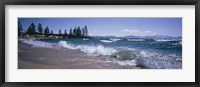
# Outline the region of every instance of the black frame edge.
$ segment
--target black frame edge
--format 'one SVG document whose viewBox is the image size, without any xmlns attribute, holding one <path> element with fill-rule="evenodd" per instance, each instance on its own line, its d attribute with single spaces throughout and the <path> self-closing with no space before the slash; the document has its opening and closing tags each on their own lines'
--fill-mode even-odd
<svg viewBox="0 0 200 87">
<path fill-rule="evenodd" d="M 199 32 L 200 26 L 200 1 L 198 1 L 195 5 L 195 83 L 198 85 L 200 85 L 200 80 L 199 82 L 200 75 L 199 77 L 200 69 L 199 70 L 200 63 L 199 65 L 200 61 L 199 57 L 200 57 L 198 52 L 199 52 L 200 47 L 199 46 L 198 44 L 200 43 L 200 40 L 198 40 L 200 37 L 200 35 L 198 34 L 200 31 Z"/>
<path fill-rule="evenodd" d="M 0 31 L 0 36 L 1 34 L 0 41 L 0 51 L 1 49 L 0 56 L 3 58 L 0 58 L 0 64 L 1 62 L 0 67 L 0 72 L 1 70 L 0 75 L 0 85 L 3 85 L 5 82 L 5 32 L 4 34 L 5 30 L 5 1 L 1 1 L 1 5 L 0 5 L 2 16 L 1 15 L 0 19 L 2 23 L 0 23 L 1 28 Z"/>
<path fill-rule="evenodd" d="M 24 5 L 194 5 L 200 0 L 6 0 L 5 4 L 6 3 L 7 4 Z"/>
<path fill-rule="evenodd" d="M 151 0 L 152 1 L 144 0 L 140 0 L 142 1 L 136 0 L 131 1 L 129 0 L 122 1 L 118 0 L 110 0 L 106 1 L 106 0 L 101 1 L 99 0 L 95 1 L 87 0 L 83 1 L 77 0 L 67 0 L 67 2 L 63 0 L 58 0 L 58 2 L 54 0 L 48 0 L 50 1 L 44 0 L 39 1 L 37 0 L 33 1 L 21 0 L 15 0 L 17 1 L 12 0 L 9 0 L 5 1 L 0 1 L 1 5 L 0 7 L 2 16 L 0 18 L 1 22 L 0 25 L 2 29 L 0 29 L 0 36 L 1 34 L 0 41 L 0 47 L 1 51 L 0 56 L 3 58 L 0 58 L 0 86 L 3 87 L 25 87 L 29 86 L 34 87 L 34 86 L 41 87 L 58 87 L 59 84 L 59 87 L 72 86 L 99 86 L 97 87 L 104 86 L 106 87 L 111 86 L 115 86 L 119 87 L 123 86 L 130 87 L 135 86 L 140 87 L 144 87 L 148 86 L 153 87 L 160 87 L 161 85 L 165 87 L 173 86 L 174 87 L 198 87 L 200 86 L 199 77 L 200 70 L 199 68 L 200 64 L 199 55 L 199 47 L 198 45 L 200 36 L 198 35 L 200 27 L 200 1 L 198 0 Z M 165 82 L 156 83 L 146 82 L 132 83 L 128 82 L 124 83 L 118 82 L 120 83 L 110 83 L 106 82 L 96 83 L 97 82 L 89 83 L 85 83 L 81 82 L 75 83 L 74 82 L 70 83 L 58 82 L 59 83 L 52 82 L 54 83 L 44 82 L 19 82 L 5 82 L 5 5 L 103 5 L 101 4 L 106 5 L 195 5 L 195 45 L 196 43 L 195 50 L 195 82 L 188 82 L 184 83 L 180 82 L 176 83 L 170 82 L 165 83 Z M 113 3 L 113 1 L 116 1 L 116 3 Z"/>
</svg>

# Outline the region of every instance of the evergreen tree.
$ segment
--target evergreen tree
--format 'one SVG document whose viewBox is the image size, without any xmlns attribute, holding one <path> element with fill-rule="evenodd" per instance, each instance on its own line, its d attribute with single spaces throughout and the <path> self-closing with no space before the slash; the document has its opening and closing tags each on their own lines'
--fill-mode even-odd
<svg viewBox="0 0 200 87">
<path fill-rule="evenodd" d="M 81 30 L 79 26 L 78 25 L 77 32 L 77 37 L 80 37 L 78 38 L 82 37 Z"/>
<path fill-rule="evenodd" d="M 43 31 L 42 24 L 39 23 L 37 27 L 38 33 L 43 34 Z"/>
<path fill-rule="evenodd" d="M 67 34 L 67 30 L 65 30 L 64 33 L 65 36 L 69 35 Z"/>
<path fill-rule="evenodd" d="M 19 20 L 18 23 L 18 36 L 21 36 L 23 33 L 23 29 L 21 24 Z"/>
<path fill-rule="evenodd" d="M 44 31 L 45 36 L 48 37 L 50 33 L 50 31 L 48 27 L 49 26 L 47 26 Z"/>
<path fill-rule="evenodd" d="M 82 28 L 82 36 L 85 37 L 85 30 L 86 29 Z"/>
<path fill-rule="evenodd" d="M 84 28 L 85 29 L 84 31 L 85 33 L 86 38 L 88 35 L 88 30 L 86 24 Z"/>
<path fill-rule="evenodd" d="M 76 26 L 73 30 L 73 36 L 76 37 L 77 35 L 77 30 Z"/>
<path fill-rule="evenodd" d="M 64 30 L 64 32 L 63 37 L 66 38 L 68 36 L 67 31 L 68 30 Z"/>
<path fill-rule="evenodd" d="M 62 32 L 60 28 L 59 31 L 59 35 L 62 35 Z"/>
<path fill-rule="evenodd" d="M 51 29 L 51 35 L 53 35 L 53 31 Z"/>
<path fill-rule="evenodd" d="M 29 34 L 31 36 L 36 34 L 35 25 L 36 24 L 32 23 L 31 24 L 28 29 L 27 34 Z"/>
<path fill-rule="evenodd" d="M 72 27 L 71 29 L 70 27 L 69 36 L 72 37 L 73 33 Z"/>
</svg>

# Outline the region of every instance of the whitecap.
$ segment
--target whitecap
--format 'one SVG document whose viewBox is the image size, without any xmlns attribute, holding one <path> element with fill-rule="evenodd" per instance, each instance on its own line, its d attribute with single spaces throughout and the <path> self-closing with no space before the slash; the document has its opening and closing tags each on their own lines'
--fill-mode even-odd
<svg viewBox="0 0 200 87">
<path fill-rule="evenodd" d="M 108 40 L 99 40 L 102 42 L 108 43 L 112 43 L 114 41 Z"/>
<path fill-rule="evenodd" d="M 23 42 L 21 43 L 25 43 L 31 45 L 35 47 L 46 47 L 50 48 L 54 45 L 53 44 L 41 41 L 39 41 L 35 39 L 20 39 L 18 40 Z"/>
<path fill-rule="evenodd" d="M 161 54 L 154 52 L 142 51 L 141 50 L 140 55 L 136 60 L 136 62 L 137 66 L 147 68 L 160 69 L 164 69 L 162 68 L 167 69 L 167 68 L 170 69 L 180 69 L 182 66 L 182 61 L 180 57 L 174 54 L 166 55 Z"/>
<path fill-rule="evenodd" d="M 145 41 L 142 39 L 126 39 L 129 41 Z"/>
<path fill-rule="evenodd" d="M 175 40 L 170 40 L 162 39 L 158 39 L 155 41 L 162 42 L 173 41 Z"/>
<path fill-rule="evenodd" d="M 90 40 L 87 38 L 83 38 L 83 40 Z"/>
<path fill-rule="evenodd" d="M 136 61 L 134 60 L 128 60 L 124 61 L 118 61 L 116 62 L 120 65 L 126 66 L 127 65 L 132 66 L 136 66 Z"/>
<path fill-rule="evenodd" d="M 110 55 L 117 52 L 117 50 L 113 48 L 107 47 L 101 46 L 103 45 L 91 46 L 83 45 L 79 45 L 75 47 L 75 48 L 80 50 L 91 55 L 99 56 L 100 55 Z"/>
<path fill-rule="evenodd" d="M 115 42 L 120 40 L 122 39 L 110 39 L 110 40 Z"/>
</svg>

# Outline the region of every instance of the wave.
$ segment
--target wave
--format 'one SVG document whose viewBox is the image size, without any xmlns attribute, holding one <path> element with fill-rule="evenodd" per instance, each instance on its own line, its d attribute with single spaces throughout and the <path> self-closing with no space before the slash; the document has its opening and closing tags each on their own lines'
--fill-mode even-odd
<svg viewBox="0 0 200 87">
<path fill-rule="evenodd" d="M 83 38 L 83 40 L 90 40 L 87 38 Z"/>
<path fill-rule="evenodd" d="M 65 41 L 59 41 L 56 45 L 56 47 L 61 47 L 75 50 L 79 50 L 88 54 L 96 56 L 105 55 L 110 55 L 116 52 L 118 51 L 113 48 L 105 47 L 101 45 L 94 46 L 82 45 L 74 45 L 70 44 Z"/>
<path fill-rule="evenodd" d="M 108 56 L 117 60 L 112 62 L 117 63 L 121 65 L 123 65 L 136 66 L 144 68 L 161 69 L 167 69 L 165 68 L 172 69 L 178 69 L 182 68 L 182 61 L 181 56 L 178 56 L 174 54 L 166 55 L 160 53 L 154 52 L 150 52 L 148 51 L 131 48 L 125 47 L 119 47 L 115 48 L 111 47 L 106 47 L 102 45 L 75 45 L 70 43 L 66 41 L 60 41 L 56 43 L 50 43 L 33 39 L 18 39 L 23 43 L 29 44 L 32 45 L 34 47 L 40 47 L 59 48 L 66 48 L 74 50 L 79 50 L 89 55 L 98 56 Z"/>
<path fill-rule="evenodd" d="M 59 41 L 59 42 L 54 44 L 53 47 L 60 48 L 66 48 L 75 50 L 76 49 L 74 45 L 70 44 L 69 44 L 65 41 Z"/>
<path fill-rule="evenodd" d="M 110 40 L 115 42 L 116 41 L 122 40 L 120 39 L 110 39 Z"/>
<path fill-rule="evenodd" d="M 53 46 L 53 44 L 41 41 L 39 41 L 35 39 L 20 39 L 18 40 L 23 42 L 21 43 L 25 43 L 31 45 L 35 47 L 45 47 L 52 48 Z"/>
<path fill-rule="evenodd" d="M 174 41 L 179 41 L 181 40 L 171 39 L 156 39 L 155 41 L 159 42 L 163 42 Z"/>
<path fill-rule="evenodd" d="M 66 48 L 74 50 L 79 50 L 88 54 L 96 56 L 105 55 L 110 55 L 116 52 L 117 52 L 117 50 L 113 48 L 109 47 L 105 47 L 102 45 L 93 46 L 85 45 L 75 45 L 68 43 L 65 41 L 60 41 L 57 43 L 49 43 L 41 41 L 39 41 L 31 39 L 21 39 L 19 40 L 23 42 L 21 43 L 24 43 L 32 45 L 35 47 L 43 47 L 58 48 Z"/>
<path fill-rule="evenodd" d="M 80 50 L 86 53 L 97 56 L 102 55 L 110 55 L 117 52 L 117 50 L 113 49 L 115 48 L 105 47 L 101 45 L 95 46 L 90 46 L 84 45 L 86 46 L 83 45 L 82 45 L 75 47 L 75 48 Z"/>
<path fill-rule="evenodd" d="M 112 43 L 114 41 L 108 40 L 99 40 L 102 42 L 108 43 Z"/>
<path fill-rule="evenodd" d="M 145 41 L 142 39 L 126 39 L 129 41 Z"/>
<path fill-rule="evenodd" d="M 108 40 L 100 40 L 101 42 L 108 43 L 116 42 L 122 39 L 110 39 Z"/>
<path fill-rule="evenodd" d="M 128 60 L 124 61 L 117 61 L 118 64 L 125 66 L 127 65 L 132 66 L 136 66 L 136 60 Z"/>
<path fill-rule="evenodd" d="M 165 42 L 169 41 L 173 41 L 175 40 L 170 40 L 162 39 L 158 39 L 155 41 L 160 42 Z"/>
<path fill-rule="evenodd" d="M 141 51 L 140 54 L 141 55 L 137 58 L 136 62 L 136 65 L 139 67 L 147 68 L 156 69 L 178 69 L 182 68 L 182 59 L 178 56 L 177 56 L 174 54 L 166 55 L 162 55 L 158 53 L 154 52 Z"/>
</svg>

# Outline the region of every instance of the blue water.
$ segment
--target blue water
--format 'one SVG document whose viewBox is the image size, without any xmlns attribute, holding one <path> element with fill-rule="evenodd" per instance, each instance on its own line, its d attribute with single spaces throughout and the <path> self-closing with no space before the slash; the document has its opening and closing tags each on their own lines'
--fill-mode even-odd
<svg viewBox="0 0 200 87">
<path fill-rule="evenodd" d="M 112 58 L 118 60 L 120 64 L 125 65 L 133 65 L 138 67 L 154 69 L 181 69 L 182 67 L 182 39 L 180 38 L 172 38 L 174 37 L 168 38 L 127 38 L 117 37 L 113 38 L 103 37 L 94 37 L 90 38 L 65 38 L 51 39 L 53 38 L 45 39 L 37 39 L 26 41 L 28 40 L 24 40 L 24 43 L 42 47 L 49 47 L 66 48 L 74 50 L 79 50 L 84 52 L 89 55 L 96 56 L 107 56 L 108 58 Z"/>
</svg>

